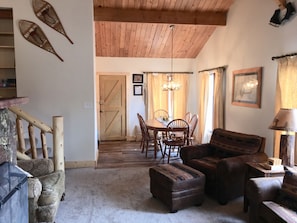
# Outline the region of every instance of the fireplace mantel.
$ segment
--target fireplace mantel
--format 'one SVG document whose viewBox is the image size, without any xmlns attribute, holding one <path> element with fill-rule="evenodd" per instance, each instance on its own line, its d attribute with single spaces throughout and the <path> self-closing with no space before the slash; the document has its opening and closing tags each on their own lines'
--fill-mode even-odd
<svg viewBox="0 0 297 223">
<path fill-rule="evenodd" d="M 0 109 L 8 108 L 9 107 L 18 105 L 25 104 L 29 101 L 29 98 L 25 97 L 18 97 L 14 98 L 0 98 Z"/>
</svg>

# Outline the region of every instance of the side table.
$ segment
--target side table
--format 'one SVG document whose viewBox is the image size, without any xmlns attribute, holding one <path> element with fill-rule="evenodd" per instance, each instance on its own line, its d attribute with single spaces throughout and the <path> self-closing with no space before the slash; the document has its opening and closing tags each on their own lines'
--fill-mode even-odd
<svg viewBox="0 0 297 223">
<path fill-rule="evenodd" d="M 248 162 L 246 163 L 247 167 L 247 171 L 245 175 L 244 194 L 244 205 L 243 209 L 245 213 L 246 211 L 247 213 L 248 209 L 249 202 L 246 196 L 246 186 L 247 182 L 250 178 L 263 177 L 273 177 L 284 176 L 285 172 L 284 170 L 270 170 L 264 169 L 259 163 L 249 162 Z"/>
</svg>

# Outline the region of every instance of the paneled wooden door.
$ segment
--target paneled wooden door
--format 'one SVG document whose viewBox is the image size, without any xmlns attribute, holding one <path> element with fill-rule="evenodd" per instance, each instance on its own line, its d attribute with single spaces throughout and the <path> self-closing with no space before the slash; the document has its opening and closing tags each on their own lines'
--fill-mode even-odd
<svg viewBox="0 0 297 223">
<path fill-rule="evenodd" d="M 97 115 L 99 123 L 100 139 L 101 141 L 124 140 L 126 139 L 126 75 L 99 75 L 97 87 L 99 86 L 97 100 L 99 99 L 97 109 Z"/>
</svg>

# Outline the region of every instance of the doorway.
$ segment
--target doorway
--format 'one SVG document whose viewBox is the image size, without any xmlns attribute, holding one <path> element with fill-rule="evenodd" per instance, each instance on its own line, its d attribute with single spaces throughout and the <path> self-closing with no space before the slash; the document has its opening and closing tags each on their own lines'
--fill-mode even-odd
<svg viewBox="0 0 297 223">
<path fill-rule="evenodd" d="M 96 78 L 96 85 L 97 93 L 96 97 L 97 107 L 97 128 L 100 134 L 100 141 L 105 141 L 126 140 L 126 79 L 126 75 L 115 74 L 109 75 L 102 73 L 97 73 Z"/>
</svg>

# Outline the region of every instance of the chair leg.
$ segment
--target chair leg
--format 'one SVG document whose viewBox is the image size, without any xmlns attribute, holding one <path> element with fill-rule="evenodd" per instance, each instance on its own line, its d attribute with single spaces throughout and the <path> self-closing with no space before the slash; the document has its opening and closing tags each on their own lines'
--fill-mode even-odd
<svg viewBox="0 0 297 223">
<path fill-rule="evenodd" d="M 168 164 L 170 162 L 170 158 L 171 152 L 172 147 L 170 146 L 169 146 L 168 159 Z"/>
<path fill-rule="evenodd" d="M 159 139 L 158 141 L 158 145 L 160 149 L 162 156 L 163 159 L 164 157 L 164 153 L 161 141 Z"/>
<path fill-rule="evenodd" d="M 140 145 L 140 147 L 142 154 L 144 151 L 144 142 L 142 138 Z"/>
<path fill-rule="evenodd" d="M 145 157 L 147 158 L 148 149 L 149 143 L 148 141 L 145 141 L 145 148 L 146 152 Z"/>
<path fill-rule="evenodd" d="M 176 156 L 178 157 L 180 153 L 181 146 L 178 146 L 177 155 Z"/>
<path fill-rule="evenodd" d="M 164 145 L 164 151 L 162 155 L 162 159 L 164 159 L 166 155 L 168 155 L 166 152 L 166 151 L 168 148 L 168 146 L 166 145 Z"/>
</svg>

